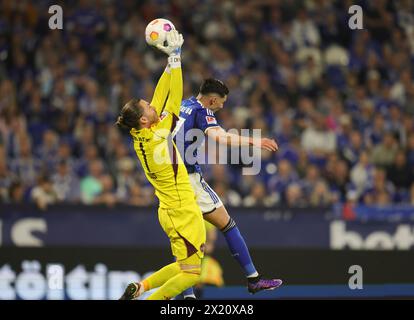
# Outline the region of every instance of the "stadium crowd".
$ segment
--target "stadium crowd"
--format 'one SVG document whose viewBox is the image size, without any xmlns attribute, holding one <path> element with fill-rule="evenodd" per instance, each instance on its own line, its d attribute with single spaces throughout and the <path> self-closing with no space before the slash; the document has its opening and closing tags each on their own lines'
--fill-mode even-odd
<svg viewBox="0 0 414 320">
<path fill-rule="evenodd" d="M 146 181 L 127 136 L 122 134 L 113 124 L 120 107 L 132 97 L 150 98 L 157 80 L 165 66 L 165 57 L 145 43 L 144 32 L 147 23 L 158 16 L 170 19 L 185 37 L 183 56 L 185 98 L 196 94 L 203 79 L 209 77 L 221 78 L 231 91 L 224 109 L 216 114 L 224 129 L 261 128 L 263 136 L 274 137 L 281 148 L 277 153 L 262 152 L 260 175 L 254 176 L 241 175 L 241 165 L 211 165 L 204 168 L 206 179 L 226 204 L 238 206 L 262 206 L 285 205 L 291 207 L 328 206 L 339 201 L 351 201 L 366 204 L 414 203 L 414 2 L 410 0 L 341 1 L 319 0 L 227 0 L 121 1 L 102 0 L 88 1 L 21 1 L 1 1 L 0 12 L 0 203 L 35 202 L 41 207 L 60 202 L 113 205 L 121 202 L 145 207 L 156 202 L 153 191 Z M 53 4 L 62 4 L 64 19 L 63 30 L 50 30 L 48 7 Z M 363 8 L 363 30 L 350 30 L 348 8 L 357 3 Z"/>
</svg>

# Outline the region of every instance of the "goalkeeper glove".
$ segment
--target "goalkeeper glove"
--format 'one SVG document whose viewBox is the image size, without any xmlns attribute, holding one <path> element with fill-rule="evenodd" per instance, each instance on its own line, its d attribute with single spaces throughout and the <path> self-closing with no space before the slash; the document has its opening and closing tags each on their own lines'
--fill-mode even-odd
<svg viewBox="0 0 414 320">
<path fill-rule="evenodd" d="M 162 44 L 157 44 L 156 47 L 161 51 L 165 53 L 169 56 L 180 56 L 181 52 L 181 47 L 184 41 L 182 34 L 179 34 L 177 30 L 170 30 L 172 31 L 168 32 L 166 37 L 168 46 L 167 44 L 167 46 L 160 45 Z"/>
</svg>

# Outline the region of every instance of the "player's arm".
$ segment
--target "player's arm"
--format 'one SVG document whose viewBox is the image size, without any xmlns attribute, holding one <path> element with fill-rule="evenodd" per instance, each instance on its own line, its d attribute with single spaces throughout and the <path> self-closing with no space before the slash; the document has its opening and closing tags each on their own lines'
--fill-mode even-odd
<svg viewBox="0 0 414 320">
<path fill-rule="evenodd" d="M 168 46 L 166 50 L 168 50 L 169 54 L 168 60 L 171 76 L 169 84 L 169 92 L 168 99 L 166 103 L 165 111 L 179 116 L 180 111 L 180 107 L 183 95 L 183 82 L 181 64 L 181 47 L 184 41 L 183 37 L 175 30 L 171 30 L 167 36 L 167 40 Z"/>
<path fill-rule="evenodd" d="M 195 118 L 195 123 L 197 128 L 202 130 L 206 135 L 221 144 L 232 146 L 248 146 L 252 145 L 257 147 L 271 151 L 277 151 L 278 149 L 277 143 L 272 139 L 262 138 L 264 139 L 258 139 L 242 136 L 235 134 L 226 132 L 218 123 L 213 112 L 207 108 L 202 108 L 197 111 Z"/>
<path fill-rule="evenodd" d="M 161 116 L 161 120 L 157 125 L 158 135 L 165 137 L 167 135 L 175 130 L 178 120 L 179 120 L 180 106 L 183 94 L 183 90 L 182 75 L 180 63 L 175 62 L 175 65 L 170 63 L 171 71 L 171 78 L 170 83 L 169 96 L 165 106 L 166 115 Z"/>
<path fill-rule="evenodd" d="M 171 133 L 175 128 L 179 116 L 181 103 L 183 95 L 183 84 L 181 64 L 181 47 L 184 41 L 182 35 L 175 30 L 171 30 L 167 35 L 167 40 L 168 46 L 166 47 L 159 45 L 156 47 L 169 55 L 168 59 L 170 72 L 170 77 L 167 102 L 166 100 L 165 110 L 168 114 L 161 118 L 161 121 L 157 124 L 158 134 L 163 137 L 165 136 L 165 132 L 161 132 L 167 130 Z"/>
<path fill-rule="evenodd" d="M 180 107 L 183 95 L 183 82 L 181 65 L 181 61 L 179 56 L 177 57 L 173 56 L 168 59 L 174 62 L 170 62 L 171 72 L 171 78 L 169 91 L 170 93 L 168 99 L 166 103 L 165 111 L 169 112 L 178 116 L 179 116 L 180 112 Z"/>
<path fill-rule="evenodd" d="M 165 111 L 172 114 L 179 116 L 181 102 L 183 94 L 183 83 L 181 65 L 181 47 L 184 41 L 183 36 L 175 30 L 171 30 L 166 36 L 168 45 L 165 47 L 158 43 L 157 48 L 168 55 L 168 67 L 170 70 L 170 77 L 168 89 L 165 87 L 164 92 L 168 91 L 168 97 L 166 102 Z"/>
<path fill-rule="evenodd" d="M 226 132 L 224 129 L 219 126 L 208 128 L 205 132 L 207 136 L 215 140 L 220 144 L 231 146 L 248 146 L 252 145 L 269 151 L 278 151 L 278 145 L 274 139 L 264 138 L 254 138 L 242 136 L 235 134 Z"/>
<path fill-rule="evenodd" d="M 156 108 L 156 111 L 159 116 L 166 104 L 168 95 L 170 90 L 171 71 L 169 65 L 170 64 L 168 64 L 160 78 L 155 89 L 155 91 L 152 100 L 150 104 Z"/>
</svg>

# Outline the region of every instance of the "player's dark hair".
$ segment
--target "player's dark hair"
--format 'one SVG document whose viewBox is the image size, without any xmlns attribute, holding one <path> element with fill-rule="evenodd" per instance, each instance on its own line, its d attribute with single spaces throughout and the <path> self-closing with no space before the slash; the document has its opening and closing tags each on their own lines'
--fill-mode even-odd
<svg viewBox="0 0 414 320">
<path fill-rule="evenodd" d="M 204 81 L 200 88 L 200 94 L 205 95 L 213 93 L 220 95 L 222 98 L 229 94 L 229 90 L 225 84 L 221 81 L 217 79 L 210 78 L 205 80 Z"/>
<path fill-rule="evenodd" d="M 140 99 L 134 98 L 127 102 L 123 107 L 117 120 L 116 125 L 121 129 L 126 130 L 130 130 L 133 129 L 131 128 L 140 129 L 139 120 L 142 116 L 143 114 L 143 110 L 141 106 L 139 104 Z"/>
</svg>

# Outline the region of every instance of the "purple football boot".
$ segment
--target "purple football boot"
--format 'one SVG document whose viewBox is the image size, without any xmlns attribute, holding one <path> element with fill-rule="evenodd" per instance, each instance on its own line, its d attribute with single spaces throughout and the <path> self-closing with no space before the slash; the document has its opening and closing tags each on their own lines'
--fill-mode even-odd
<svg viewBox="0 0 414 320">
<path fill-rule="evenodd" d="M 253 294 L 263 290 L 273 290 L 281 286 L 283 282 L 281 279 L 263 279 L 260 277 L 258 277 L 254 280 L 248 280 L 248 285 L 247 283 L 248 291 L 252 294 Z"/>
</svg>

